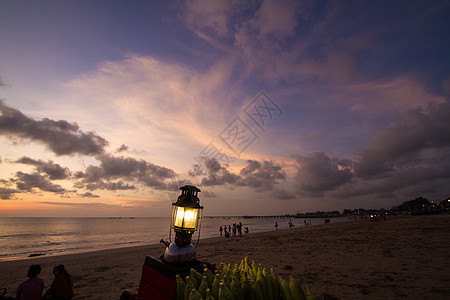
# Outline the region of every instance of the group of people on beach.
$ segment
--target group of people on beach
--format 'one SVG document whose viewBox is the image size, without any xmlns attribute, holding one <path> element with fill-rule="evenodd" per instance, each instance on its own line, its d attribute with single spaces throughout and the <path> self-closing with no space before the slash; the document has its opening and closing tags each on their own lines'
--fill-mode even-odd
<svg viewBox="0 0 450 300">
<path fill-rule="evenodd" d="M 241 237 L 242 235 L 242 222 L 237 223 L 239 224 L 235 223 L 231 226 L 232 225 L 225 225 L 224 227 L 220 226 L 219 229 L 220 235 L 222 236 L 224 235 L 225 237 L 236 236 L 237 236 L 238 233 Z M 249 230 L 248 227 L 245 227 L 244 229 L 246 234 L 248 234 Z"/>
<path fill-rule="evenodd" d="M 294 225 L 291 219 L 290 219 L 288 223 L 288 225 L 290 229 L 294 228 Z M 277 223 L 276 221 L 274 226 L 277 231 L 279 225 L 278 222 Z"/>
<path fill-rule="evenodd" d="M 38 277 L 41 271 L 41 267 L 38 263 L 30 266 L 27 275 L 28 279 L 20 284 L 16 293 L 16 300 L 38 300 L 42 299 L 47 300 L 71 300 L 73 296 L 73 283 L 71 275 L 66 270 L 64 265 L 61 264 L 54 267 L 53 272 L 55 277 L 49 289 L 43 294 L 44 288 L 44 280 Z"/>
</svg>

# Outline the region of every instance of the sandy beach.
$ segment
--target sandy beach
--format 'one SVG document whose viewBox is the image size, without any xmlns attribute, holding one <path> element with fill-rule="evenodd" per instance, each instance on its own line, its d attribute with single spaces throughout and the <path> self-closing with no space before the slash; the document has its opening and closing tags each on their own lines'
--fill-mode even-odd
<svg viewBox="0 0 450 300">
<path fill-rule="evenodd" d="M 239 263 L 245 255 L 269 269 L 273 267 L 276 273 L 286 278 L 292 275 L 303 285 L 308 284 L 318 299 L 450 299 L 450 215 L 442 215 L 388 217 L 387 221 L 373 222 L 361 220 L 338 224 L 329 224 L 321 226 L 280 230 L 231 238 L 214 238 L 202 240 L 197 249 L 198 260 L 212 262 Z M 15 291 L 20 282 L 24 280 L 29 265 L 38 263 L 43 267 L 40 277 L 44 279 L 46 288 L 52 283 L 52 267 L 62 262 L 74 278 L 75 299 L 117 299 L 124 290 L 137 291 L 141 274 L 142 265 L 147 254 L 158 258 L 164 251 L 163 245 L 150 245 L 60 256 L 44 257 L 0 263 L 0 286 L 8 289 L 8 296 L 15 296 Z"/>
</svg>

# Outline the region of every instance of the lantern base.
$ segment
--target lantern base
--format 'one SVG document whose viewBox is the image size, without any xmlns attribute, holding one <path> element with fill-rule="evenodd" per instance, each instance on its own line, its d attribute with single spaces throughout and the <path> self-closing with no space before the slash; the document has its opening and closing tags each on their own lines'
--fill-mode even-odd
<svg viewBox="0 0 450 300">
<path fill-rule="evenodd" d="M 190 244 L 186 246 L 180 247 L 174 243 L 171 243 L 166 249 L 164 255 L 164 260 L 170 263 L 177 264 L 185 264 L 193 261 L 196 260 L 196 252 L 195 247 L 191 244 Z"/>
</svg>

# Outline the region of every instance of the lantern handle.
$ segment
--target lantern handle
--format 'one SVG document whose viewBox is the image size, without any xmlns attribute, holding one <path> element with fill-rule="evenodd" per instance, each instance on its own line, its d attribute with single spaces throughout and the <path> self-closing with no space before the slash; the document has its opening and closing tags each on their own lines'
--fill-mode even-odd
<svg viewBox="0 0 450 300">
<path fill-rule="evenodd" d="M 203 210 L 201 208 L 200 213 L 200 224 L 198 226 L 199 230 L 198 228 L 198 236 L 197 243 L 196 243 L 195 247 L 196 249 L 199 243 L 201 228 L 201 224 L 203 217 L 202 219 L 202 214 Z"/>
<path fill-rule="evenodd" d="M 171 231 L 172 231 L 170 227 L 169 232 L 169 242 L 172 243 L 171 238 Z"/>
<path fill-rule="evenodd" d="M 172 211 L 170 219 L 169 234 L 169 242 L 172 243 L 171 237 L 172 227 L 173 210 L 174 209 L 172 204 Z"/>
<path fill-rule="evenodd" d="M 201 229 L 199 227 L 198 236 L 197 243 L 196 243 L 195 247 L 196 249 L 199 243 L 200 235 L 200 233 Z"/>
</svg>

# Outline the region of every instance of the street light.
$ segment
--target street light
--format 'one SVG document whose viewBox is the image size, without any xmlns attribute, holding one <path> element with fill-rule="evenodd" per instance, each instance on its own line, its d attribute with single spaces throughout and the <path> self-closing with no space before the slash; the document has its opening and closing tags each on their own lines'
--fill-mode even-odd
<svg viewBox="0 0 450 300">
<path fill-rule="evenodd" d="M 196 254 L 195 247 L 192 245 L 191 240 L 193 233 L 199 229 L 201 225 L 202 211 L 203 207 L 199 203 L 198 193 L 200 190 L 196 186 L 186 185 L 180 188 L 181 194 L 178 198 L 176 203 L 172 203 L 171 227 L 175 232 L 175 242 L 169 244 L 164 253 L 164 260 L 170 263 L 179 264 L 183 264 L 191 262 L 196 259 Z M 169 238 L 171 241 L 171 231 L 170 229 Z"/>
</svg>

